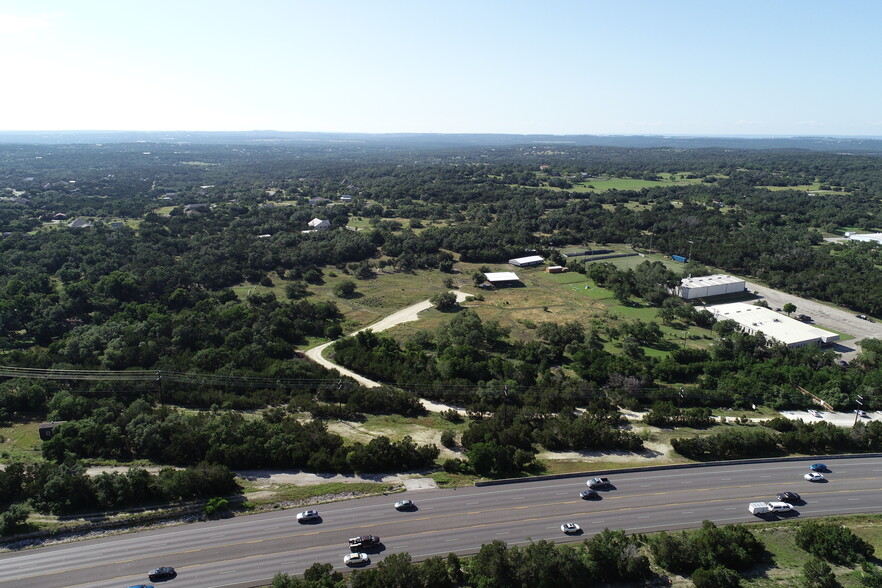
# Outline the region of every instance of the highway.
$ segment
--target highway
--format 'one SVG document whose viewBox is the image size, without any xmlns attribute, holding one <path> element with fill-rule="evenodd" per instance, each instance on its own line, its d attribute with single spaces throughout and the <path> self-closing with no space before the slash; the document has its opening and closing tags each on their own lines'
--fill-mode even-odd
<svg viewBox="0 0 882 588">
<path fill-rule="evenodd" d="M 370 553 L 373 565 L 388 554 L 408 551 L 415 560 L 455 552 L 462 554 L 474 553 L 484 544 L 500 538 L 511 545 L 527 543 L 532 540 L 580 541 L 608 527 L 632 533 L 697 527 L 705 519 L 721 524 L 763 521 L 746 512 L 749 501 L 773 500 L 779 491 L 799 492 L 805 501 L 788 518 L 882 511 L 882 457 L 828 460 L 827 483 L 811 483 L 802 479 L 812 461 L 731 465 L 610 475 L 614 489 L 600 491 L 601 500 L 580 500 L 586 477 L 453 490 L 425 490 L 318 505 L 322 520 L 310 525 L 295 522 L 296 511 L 282 511 L 169 527 L 0 554 L 0 587 L 124 587 L 147 582 L 146 571 L 159 566 L 174 566 L 178 572 L 177 579 L 156 585 L 175 587 L 240 587 L 267 584 L 276 572 L 300 573 L 314 562 L 329 562 L 341 570 L 348 537 L 366 534 L 380 535 L 382 544 Z M 560 524 L 572 521 L 581 525 L 586 534 L 569 538 L 561 533 Z M 418 510 L 398 513 L 392 503 L 405 496 L 415 501 Z"/>
</svg>

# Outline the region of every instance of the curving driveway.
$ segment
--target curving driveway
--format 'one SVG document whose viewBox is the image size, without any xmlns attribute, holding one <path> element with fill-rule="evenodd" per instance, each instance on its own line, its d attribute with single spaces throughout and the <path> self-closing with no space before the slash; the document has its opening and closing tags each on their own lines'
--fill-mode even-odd
<svg viewBox="0 0 882 588">
<path fill-rule="evenodd" d="M 376 332 L 384 331 L 402 323 L 417 321 L 419 317 L 419 313 L 434 306 L 428 299 L 396 312 L 370 325 L 350 334 L 350 336 L 362 331 L 369 330 Z M 337 341 L 332 341 L 312 348 L 305 352 L 306 356 L 328 369 L 336 370 L 343 375 L 353 378 L 365 387 L 380 387 L 381 383 L 364 377 L 354 372 L 336 364 L 323 356 L 324 350 Z M 458 302 L 462 302 L 470 295 L 463 292 L 451 290 L 456 296 Z"/>
</svg>

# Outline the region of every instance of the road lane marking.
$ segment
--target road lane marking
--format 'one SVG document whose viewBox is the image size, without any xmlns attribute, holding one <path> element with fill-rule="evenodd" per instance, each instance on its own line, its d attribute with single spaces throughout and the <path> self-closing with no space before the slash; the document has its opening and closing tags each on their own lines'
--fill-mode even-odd
<svg viewBox="0 0 882 588">
<path fill-rule="evenodd" d="M 293 539 L 304 536 L 332 533 L 340 533 L 343 529 L 329 529 L 300 534 L 284 535 L 203 547 L 149 556 L 154 559 L 169 558 L 174 555 L 197 553 L 217 549 L 230 548 L 235 546 Z M 734 500 L 730 498 L 720 498 L 656 505 L 642 505 L 631 507 L 623 507 L 604 510 L 605 513 L 676 507 L 704 503 L 716 503 Z M 496 508 L 479 511 L 472 511 L 463 514 L 473 515 L 533 508 L 548 509 L 549 503 Z M 93 563 L 86 566 L 27 576 L 22 576 L 5 580 L 6 581 L 20 580 L 38 577 L 47 577 L 95 567 Z M 545 516 L 516 521 L 500 521 L 457 528 L 456 530 L 487 527 L 495 525 L 521 523 L 533 520 L 545 520 Z M 145 557 L 133 558 L 106 562 L 97 565 L 117 565 L 137 562 Z M 452 513 L 447 515 L 414 518 L 413 521 L 421 521 L 449 517 L 462 517 L 461 513 Z M 401 521 L 387 521 L 379 524 L 346 527 L 350 530 L 396 524 Z M 409 534 L 409 536 L 448 532 L 448 528 Z M 818 491 L 817 494 L 841 494 L 855 491 L 843 489 L 843 490 Z M 333 544 L 323 546 L 303 547 L 298 550 L 302 551 L 333 547 Z M 629 496 L 609 497 L 608 500 L 619 500 L 638 497 L 642 495 L 627 495 Z M 583 501 L 580 500 L 558 502 L 552 505 L 576 504 Z M 652 492 L 643 495 L 665 495 L 673 492 Z M 866 477 L 855 480 L 877 480 L 879 477 Z M 253 556 L 246 556 L 244 560 L 267 555 L 258 554 Z M 753 485 L 739 485 L 734 488 L 749 488 Z M 705 492 L 709 489 L 692 489 L 696 492 Z M 864 492 L 882 491 L 882 490 L 860 490 Z M 650 514 L 638 518 L 650 518 Z M 159 545 L 166 546 L 167 542 Z M 595 524 L 603 521 L 594 521 Z M 120 578 L 108 580 L 114 581 Z"/>
</svg>

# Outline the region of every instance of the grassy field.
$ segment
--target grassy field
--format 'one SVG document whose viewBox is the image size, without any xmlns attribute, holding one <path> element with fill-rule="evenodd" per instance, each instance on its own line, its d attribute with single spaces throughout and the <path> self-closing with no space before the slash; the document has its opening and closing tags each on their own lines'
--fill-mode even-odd
<svg viewBox="0 0 882 588">
<path fill-rule="evenodd" d="M 38 426 L 43 421 L 27 421 L 29 422 L 14 423 L 9 426 L 0 428 L 0 457 L 4 460 L 10 460 L 33 461 L 42 457 L 41 450 L 41 441 L 39 437 Z"/>
<path fill-rule="evenodd" d="M 800 580 L 804 578 L 802 567 L 812 557 L 796 545 L 795 534 L 801 522 L 794 522 L 750 524 L 750 528 L 764 544 L 769 555 L 769 563 L 749 571 L 744 575 L 747 585 L 759 588 L 801 585 Z M 882 553 L 882 515 L 853 515 L 815 519 L 823 522 L 841 524 L 874 546 L 876 555 Z M 838 581 L 845 587 L 861 587 L 859 567 L 853 568 L 831 565 Z M 878 558 L 874 563 L 879 566 Z"/>
<path fill-rule="evenodd" d="M 286 502 L 292 502 L 304 504 L 313 504 L 334 501 L 344 498 L 351 498 L 361 495 L 373 495 L 400 491 L 400 485 L 375 482 L 331 482 L 323 484 L 300 486 L 285 484 L 262 484 L 249 481 L 243 481 L 243 492 L 247 500 L 252 503 L 258 505 Z"/>
<path fill-rule="evenodd" d="M 574 185 L 573 191 L 582 192 L 602 192 L 610 190 L 639 190 L 647 188 L 682 185 L 687 185 L 701 183 L 701 179 L 683 179 L 679 173 L 677 179 L 672 179 L 670 174 L 665 173 L 660 175 L 662 179 L 655 181 L 629 178 L 611 177 L 607 176 L 587 179 L 583 182 Z"/>
</svg>

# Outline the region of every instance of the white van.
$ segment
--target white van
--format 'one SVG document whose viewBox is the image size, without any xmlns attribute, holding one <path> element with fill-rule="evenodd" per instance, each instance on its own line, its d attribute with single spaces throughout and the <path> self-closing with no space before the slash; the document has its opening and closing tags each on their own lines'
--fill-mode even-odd
<svg viewBox="0 0 882 588">
<path fill-rule="evenodd" d="M 785 502 L 755 502 L 749 504 L 749 512 L 754 515 L 759 515 L 771 513 L 779 513 L 792 511 L 794 507 L 790 504 Z"/>
</svg>

